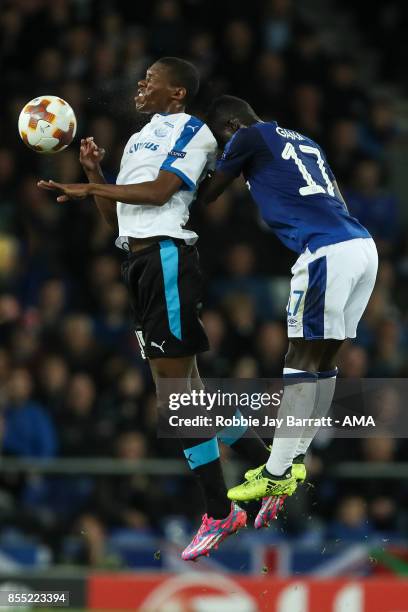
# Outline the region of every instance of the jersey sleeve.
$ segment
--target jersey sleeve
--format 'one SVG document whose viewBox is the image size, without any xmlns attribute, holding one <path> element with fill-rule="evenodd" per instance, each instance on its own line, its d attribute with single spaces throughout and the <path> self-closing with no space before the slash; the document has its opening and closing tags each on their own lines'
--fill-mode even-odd
<svg viewBox="0 0 408 612">
<path fill-rule="evenodd" d="M 173 147 L 168 153 L 166 158 L 162 164 L 161 169 L 175 174 L 181 178 L 183 182 L 183 189 L 191 191 L 195 190 L 204 170 L 212 165 L 217 149 L 217 143 L 210 129 L 200 120 L 191 116 L 181 129 Z"/>
<path fill-rule="evenodd" d="M 244 165 L 252 156 L 254 152 L 254 136 L 252 128 L 244 128 L 237 131 L 227 144 L 221 157 L 217 163 L 217 170 L 235 177 L 238 177 L 242 171 Z"/>
</svg>

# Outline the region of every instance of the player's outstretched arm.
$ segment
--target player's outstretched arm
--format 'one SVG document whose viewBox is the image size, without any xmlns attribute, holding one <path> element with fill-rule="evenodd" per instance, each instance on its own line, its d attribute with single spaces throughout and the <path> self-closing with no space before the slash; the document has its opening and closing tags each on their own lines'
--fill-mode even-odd
<svg viewBox="0 0 408 612">
<path fill-rule="evenodd" d="M 183 183 L 182 179 L 172 172 L 162 170 L 155 180 L 137 184 L 123 185 L 113 185 L 102 182 L 93 183 L 62 184 L 51 180 L 47 181 L 42 180 L 38 182 L 38 186 L 43 189 L 57 191 L 61 193 L 57 198 L 57 202 L 65 202 L 72 199 L 83 199 L 89 196 L 94 196 L 95 200 L 103 203 L 103 210 L 114 210 L 112 203 L 117 201 L 128 204 L 162 206 L 180 189 Z"/>
<path fill-rule="evenodd" d="M 235 178 L 235 177 L 227 175 L 219 171 L 216 171 L 205 178 L 200 185 L 198 192 L 197 199 L 198 203 L 206 205 L 216 200 L 232 182 Z"/>
</svg>

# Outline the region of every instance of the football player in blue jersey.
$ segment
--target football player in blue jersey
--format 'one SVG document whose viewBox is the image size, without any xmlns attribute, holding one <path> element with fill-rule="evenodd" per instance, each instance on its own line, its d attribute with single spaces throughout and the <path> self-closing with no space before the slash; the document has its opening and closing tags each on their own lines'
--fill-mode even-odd
<svg viewBox="0 0 408 612">
<path fill-rule="evenodd" d="M 336 356 L 345 338 L 355 338 L 357 325 L 363 314 L 375 284 L 378 262 L 376 246 L 368 231 L 349 213 L 323 151 L 319 145 L 303 134 L 280 127 L 275 121 L 263 122 L 245 100 L 231 96 L 223 96 L 213 102 L 207 116 L 207 122 L 220 145 L 225 147 L 214 174 L 203 184 L 198 199 L 205 203 L 214 201 L 236 177 L 242 174 L 263 219 L 284 245 L 299 255 L 293 268 L 287 311 L 287 324 L 289 343 L 284 369 L 284 390 L 278 416 L 288 422 L 287 416 L 303 419 L 319 419 L 326 415 L 333 399 L 337 373 Z M 312 426 L 276 434 L 267 463 L 246 473 L 244 483 L 229 490 L 228 497 L 236 501 L 262 500 L 262 506 L 255 522 L 256 527 L 267 526 L 276 515 L 286 496 L 292 494 L 306 475 L 303 461 L 307 450 L 319 427 Z"/>
</svg>

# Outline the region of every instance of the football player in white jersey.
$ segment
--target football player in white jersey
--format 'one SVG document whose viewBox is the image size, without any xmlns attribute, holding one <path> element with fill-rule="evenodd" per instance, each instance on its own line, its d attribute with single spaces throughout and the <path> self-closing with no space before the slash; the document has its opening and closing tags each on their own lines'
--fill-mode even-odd
<svg viewBox="0 0 408 612">
<path fill-rule="evenodd" d="M 156 386 L 159 407 L 163 407 L 162 414 L 166 412 L 169 392 L 175 392 L 175 379 L 184 381 L 180 391 L 203 388 L 196 365 L 196 353 L 208 350 L 208 341 L 199 317 L 201 297 L 201 277 L 195 243 L 198 235 L 184 228 L 189 216 L 189 206 L 193 200 L 200 182 L 215 165 L 217 143 L 209 128 L 199 119 L 185 112 L 185 108 L 197 92 L 199 85 L 198 73 L 193 65 L 181 59 L 172 57 L 159 59 L 147 70 L 146 77 L 139 82 L 135 102 L 137 111 L 154 115 L 141 131 L 131 136 L 125 147 L 116 185 L 107 184 L 100 165 L 105 153 L 90 137 L 81 141 L 80 160 L 89 182 L 85 184 L 60 184 L 53 181 L 39 181 L 39 187 L 59 191 L 58 202 L 93 196 L 100 213 L 109 224 L 118 230 L 117 246 L 129 251 L 128 259 L 123 265 L 123 271 L 135 317 L 136 333 L 143 353 L 148 358 Z M 179 436 L 189 465 L 198 479 L 205 494 L 207 510 L 198 533 L 182 554 L 184 560 L 193 560 L 208 553 L 224 539 L 246 525 L 246 513 L 235 503 L 228 502 L 220 461 L 218 438 L 247 457 L 266 463 L 269 453 L 262 441 L 254 436 L 245 437 L 243 428 L 228 430 L 197 438 Z"/>
</svg>

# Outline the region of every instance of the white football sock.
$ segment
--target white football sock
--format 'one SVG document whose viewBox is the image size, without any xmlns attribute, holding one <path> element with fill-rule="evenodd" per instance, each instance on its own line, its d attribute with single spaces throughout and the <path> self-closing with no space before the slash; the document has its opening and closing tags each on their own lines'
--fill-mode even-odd
<svg viewBox="0 0 408 612">
<path fill-rule="evenodd" d="M 329 411 L 334 395 L 338 370 L 335 368 L 334 370 L 323 372 L 318 372 L 317 389 L 314 409 L 311 415 L 311 418 L 322 418 L 326 416 Z M 301 440 L 299 441 L 294 457 L 306 453 L 311 443 L 318 431 L 319 427 L 311 426 L 304 429 Z"/>
<path fill-rule="evenodd" d="M 284 418 L 282 429 L 288 431 L 286 428 L 287 416 L 292 416 L 296 418 L 309 418 L 314 408 L 317 389 L 317 374 L 290 368 L 284 368 L 283 376 L 285 385 L 280 407 L 278 413 L 278 418 Z M 276 430 L 270 456 L 266 464 L 267 471 L 273 475 L 282 476 L 291 465 L 303 433 L 302 429 L 298 427 L 299 435 L 296 437 L 296 429 L 288 430 L 292 437 L 282 437 L 282 430 Z"/>
</svg>

